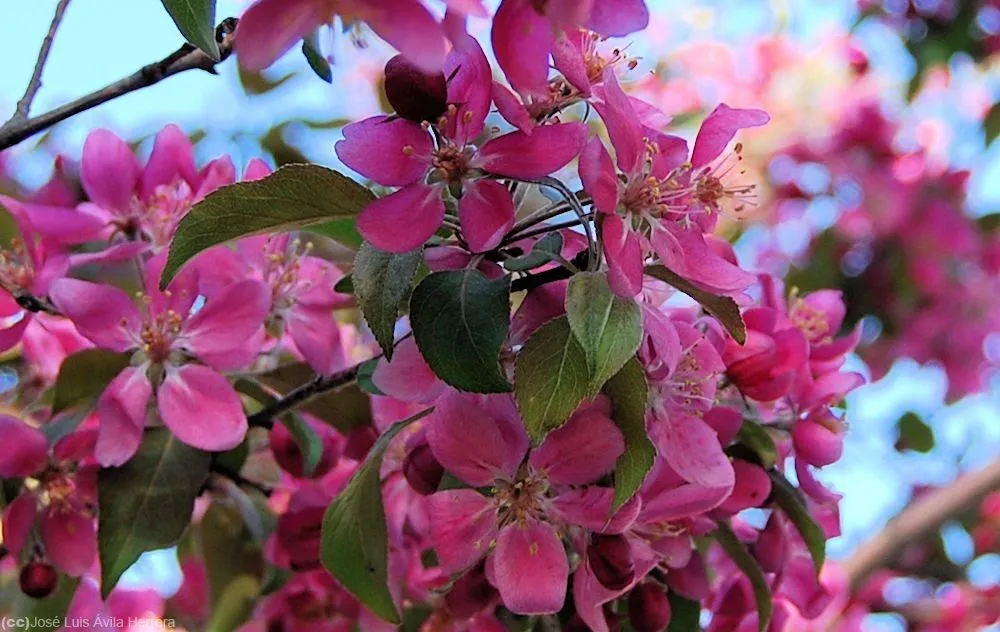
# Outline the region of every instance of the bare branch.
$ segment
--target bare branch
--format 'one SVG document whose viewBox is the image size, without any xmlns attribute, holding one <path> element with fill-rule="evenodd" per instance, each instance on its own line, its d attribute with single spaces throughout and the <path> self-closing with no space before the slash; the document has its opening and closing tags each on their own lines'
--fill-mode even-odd
<svg viewBox="0 0 1000 632">
<path fill-rule="evenodd" d="M 15 112 L 10 122 L 27 120 L 31 104 L 41 85 L 41 76 L 46 62 L 57 30 L 70 0 L 60 0 L 56 6 L 55 13 L 48 30 L 42 42 L 33 73 L 23 96 L 17 103 Z"/>
<path fill-rule="evenodd" d="M 876 536 L 858 548 L 852 556 L 844 562 L 843 567 L 852 585 L 857 586 L 871 573 L 878 569 L 892 564 L 905 547 L 926 537 L 941 527 L 944 523 L 978 504 L 991 492 L 1000 488 L 1000 457 L 979 471 L 963 475 L 950 484 L 926 493 L 915 499 Z"/>
<path fill-rule="evenodd" d="M 317 373 L 312 379 L 287 393 L 283 396 L 247 418 L 250 427 L 258 427 L 271 428 L 273 424 L 273 418 L 293 409 L 315 396 L 344 386 L 356 380 L 361 363 L 327 377 Z"/>
<path fill-rule="evenodd" d="M 186 43 L 166 58 L 143 67 L 136 72 L 103 88 L 39 116 L 24 120 L 13 119 L 0 128 L 0 152 L 74 115 L 92 108 L 118 97 L 155 84 L 171 76 L 190 70 L 199 69 L 216 75 L 215 66 L 228 57 L 232 49 L 231 36 L 237 24 L 236 18 L 227 18 L 216 28 L 216 37 L 220 50 L 220 60 L 216 61 L 202 51 Z"/>
</svg>

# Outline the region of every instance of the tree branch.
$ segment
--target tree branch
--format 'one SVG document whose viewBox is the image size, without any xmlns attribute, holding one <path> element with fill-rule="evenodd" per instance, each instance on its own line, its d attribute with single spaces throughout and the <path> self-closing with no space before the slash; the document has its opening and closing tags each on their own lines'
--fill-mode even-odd
<svg viewBox="0 0 1000 632">
<path fill-rule="evenodd" d="M 0 128 L 0 152 L 74 115 L 92 108 L 118 97 L 155 84 L 171 76 L 190 70 L 199 69 L 214 74 L 216 65 L 227 58 L 231 52 L 231 36 L 237 24 L 236 18 L 227 18 L 216 28 L 216 37 L 220 50 L 220 60 L 216 61 L 202 51 L 186 43 L 172 54 L 157 62 L 145 66 L 134 73 L 103 88 L 34 118 L 19 120 L 17 116 Z"/>
<path fill-rule="evenodd" d="M 273 418 L 297 407 L 313 397 L 346 385 L 356 380 L 360 366 L 365 363 L 360 363 L 342 371 L 328 376 L 316 374 L 311 380 L 292 390 L 247 418 L 251 427 L 271 428 L 273 424 Z"/>
<path fill-rule="evenodd" d="M 23 96 L 17 103 L 15 112 L 11 118 L 11 122 L 19 122 L 27 119 L 31 104 L 41 85 L 41 76 L 57 30 L 70 0 L 60 0 L 56 6 L 55 13 L 48 30 L 42 42 L 33 73 Z"/>
<path fill-rule="evenodd" d="M 905 547 L 926 537 L 950 519 L 975 506 L 991 492 L 1000 488 L 1000 457 L 981 470 L 963 475 L 950 484 L 927 493 L 915 499 L 878 534 L 860 547 L 842 565 L 853 587 L 857 587 L 873 570 L 892 564 Z"/>
</svg>

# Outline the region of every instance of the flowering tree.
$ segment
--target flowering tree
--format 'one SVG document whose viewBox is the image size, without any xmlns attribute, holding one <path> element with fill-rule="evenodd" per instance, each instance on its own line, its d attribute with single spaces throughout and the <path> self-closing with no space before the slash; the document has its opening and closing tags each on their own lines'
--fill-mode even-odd
<svg viewBox="0 0 1000 632">
<path fill-rule="evenodd" d="M 51 42 L 68 1 L 61 0 L 27 92 L 0 133 L 2 149 L 104 101 L 188 70 L 213 70 L 233 54 L 246 72 L 260 71 L 297 45 L 314 71 L 328 80 L 339 72 L 319 51 L 317 30 L 338 20 L 355 31 L 368 28 L 399 51 L 383 68 L 387 112 L 347 123 L 335 152 L 349 172 L 297 161 L 275 169 L 256 158 L 239 170 L 227 155 L 198 165 L 190 139 L 173 124 L 161 128 L 147 159 L 107 129 L 89 132 L 79 162 L 79 189 L 60 159 L 51 182 L 35 192 L 12 186 L 1 197 L 10 244 L 0 257 L 3 315 L 0 343 L 18 376 L 0 411 L 4 567 L 16 571 L 22 598 L 11 611 L 67 613 L 66 629 L 96 627 L 106 617 L 171 616 L 191 630 L 618 630 L 852 630 L 880 598 L 853 589 L 880 561 L 826 562 L 826 541 L 840 533 L 837 495 L 815 473 L 841 458 L 846 396 L 866 380 L 844 364 L 863 338 L 862 316 L 876 315 L 906 333 L 860 350 L 878 368 L 901 354 L 946 364 L 956 397 L 982 388 L 983 366 L 965 361 L 995 329 L 996 241 L 970 243 L 952 206 L 963 182 L 957 174 L 936 172 L 922 188 L 889 169 L 868 171 L 866 189 L 906 196 L 879 214 L 859 212 L 817 235 L 810 255 L 768 252 L 752 267 L 739 260 L 720 229 L 760 202 L 741 133 L 769 125 L 765 110 L 713 104 L 689 144 L 635 79 L 636 60 L 606 39 L 640 33 L 651 19 L 643 0 L 574 2 L 501 1 L 494 12 L 476 0 L 352 0 L 258 0 L 239 18 L 216 23 L 213 1 L 162 2 L 189 44 L 113 85 L 43 115 L 28 116 Z M 886 122 L 872 109 L 858 108 L 860 132 L 848 120 L 825 147 L 782 147 L 795 161 L 825 160 L 849 173 L 871 153 L 884 156 Z M 122 575 L 147 551 L 175 546 L 185 582 L 167 604 L 154 593 L 117 586 Z M 878 242 L 860 282 L 795 272 L 783 282 L 789 263 L 830 267 L 859 235 Z M 867 296 L 894 264 L 908 266 L 916 310 L 895 287 Z M 929 333 L 954 320 L 957 301 L 973 321 L 957 344 L 938 345 Z M 953 283 L 950 261 L 929 262 L 921 253 L 939 247 L 980 267 Z M 979 541 L 996 547 L 996 497 L 983 502 Z M 982 500 L 1000 477 L 995 467 L 967 484 L 964 502 Z M 489 42 L 499 73 L 465 22 L 490 19 Z M 779 210 L 802 193 L 786 186 L 768 203 Z M 999 613 L 985 606 L 954 620 L 984 622 Z M 351 266 L 334 264 L 336 250 L 352 252 Z"/>
</svg>

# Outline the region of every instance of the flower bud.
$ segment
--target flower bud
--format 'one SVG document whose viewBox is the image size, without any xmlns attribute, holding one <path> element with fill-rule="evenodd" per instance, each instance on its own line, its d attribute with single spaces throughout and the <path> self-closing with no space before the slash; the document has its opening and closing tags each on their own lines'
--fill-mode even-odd
<svg viewBox="0 0 1000 632">
<path fill-rule="evenodd" d="M 613 591 L 621 590 L 628 586 L 634 578 L 634 566 L 630 545 L 626 538 L 620 534 L 608 535 L 595 533 L 587 550 L 588 560 L 595 576 L 604 587 Z"/>
<path fill-rule="evenodd" d="M 498 592 L 487 580 L 484 570 L 484 564 L 480 564 L 467 572 L 454 583 L 452 588 L 445 596 L 445 602 L 450 612 L 458 619 L 469 619 L 489 606 L 497 599 Z"/>
<path fill-rule="evenodd" d="M 19 580 L 21 591 L 26 595 L 35 599 L 41 599 L 50 596 L 54 591 L 58 582 L 58 575 L 53 566 L 47 563 L 35 561 L 24 566 L 20 573 Z"/>
<path fill-rule="evenodd" d="M 751 507 L 758 507 L 766 501 L 771 492 L 771 481 L 764 469 L 757 465 L 738 459 L 734 459 L 733 464 L 735 475 L 735 483 L 731 495 L 720 505 L 720 509 L 729 513 L 735 513 Z"/>
<path fill-rule="evenodd" d="M 429 445 L 425 441 L 417 445 L 409 451 L 403 465 L 403 474 L 410 485 L 418 494 L 426 496 L 435 493 L 444 474 L 444 469 L 433 454 Z"/>
<path fill-rule="evenodd" d="M 370 425 L 366 425 L 353 428 L 347 437 L 347 441 L 343 453 L 347 458 L 358 461 L 363 461 L 378 437 L 378 432 L 374 426 Z"/>
<path fill-rule="evenodd" d="M 435 122 L 447 109 L 447 80 L 442 72 L 425 73 L 402 55 L 397 55 L 388 61 L 385 67 L 385 92 L 388 101 L 399 117 L 419 123 L 423 121 Z"/>
<path fill-rule="evenodd" d="M 776 513 L 771 514 L 764 529 L 760 534 L 752 549 L 755 556 L 764 572 L 778 572 L 784 564 L 788 549 L 788 543 L 785 529 L 780 516 Z"/>
<path fill-rule="evenodd" d="M 667 575 L 667 584 L 671 590 L 690 600 L 701 601 L 707 598 L 710 593 L 710 586 L 704 561 L 701 555 L 697 552 L 693 553 L 689 562 L 685 567 L 671 570 Z"/>
<path fill-rule="evenodd" d="M 826 424 L 807 420 L 795 425 L 791 433 L 793 445 L 796 456 L 812 466 L 821 467 L 835 462 L 841 457 L 843 445 L 843 434 L 832 431 Z"/>
<path fill-rule="evenodd" d="M 279 467 L 296 478 L 305 478 L 305 458 L 298 443 L 285 425 L 278 422 L 270 431 L 269 442 L 272 453 Z M 318 434 L 323 446 L 321 456 L 309 477 L 313 478 L 321 477 L 335 467 L 340 455 L 340 444 L 337 436 L 324 428 Z"/>
<path fill-rule="evenodd" d="M 666 629 L 671 617 L 671 609 L 665 590 L 653 582 L 648 582 L 638 585 L 631 593 L 628 600 L 629 620 L 633 629 L 637 632 L 660 632 Z"/>
</svg>

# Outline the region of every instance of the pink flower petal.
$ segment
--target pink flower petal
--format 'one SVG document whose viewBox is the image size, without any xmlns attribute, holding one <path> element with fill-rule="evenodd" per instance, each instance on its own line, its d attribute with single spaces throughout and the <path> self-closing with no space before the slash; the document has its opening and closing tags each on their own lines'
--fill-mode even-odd
<svg viewBox="0 0 1000 632">
<path fill-rule="evenodd" d="M 345 359 L 340 340 L 340 328 L 329 308 L 313 308 L 299 305 L 285 313 L 285 321 L 288 333 L 308 364 L 316 371 L 325 375 L 331 374 L 344 364 Z"/>
<path fill-rule="evenodd" d="M 430 403 L 439 397 L 446 386 L 432 371 L 420 353 L 412 335 L 398 344 L 395 348 L 391 362 L 380 358 L 372 378 L 378 389 L 390 396 L 405 402 L 422 403 Z"/>
<path fill-rule="evenodd" d="M 590 78 L 586 62 L 581 49 L 581 38 L 588 38 L 589 34 L 581 30 L 573 33 L 560 33 L 553 42 L 552 53 L 554 66 L 572 86 L 578 89 L 583 96 L 590 96 L 591 92 Z"/>
<path fill-rule="evenodd" d="M 464 238 L 472 252 L 484 252 L 495 248 L 514 223 L 515 213 L 513 202 L 509 191 L 501 183 L 491 180 L 481 179 L 470 183 L 466 186 L 459 202 L 459 217 Z"/>
<path fill-rule="evenodd" d="M 734 473 L 732 465 L 722 449 L 715 431 L 700 418 L 674 411 L 655 422 L 652 427 L 654 441 L 668 463 L 684 480 L 709 488 L 731 488 L 734 483 Z"/>
<path fill-rule="evenodd" d="M 109 467 L 120 466 L 129 460 L 135 453 L 141 442 L 146 421 L 148 404 L 152 395 L 152 387 L 145 373 L 145 367 L 128 367 L 112 380 L 99 399 L 97 406 L 97 415 L 100 421 L 95 451 L 95 457 L 102 466 Z"/>
<path fill-rule="evenodd" d="M 28 326 L 32 321 L 33 317 L 29 312 L 25 311 L 20 316 L 19 320 L 9 327 L 5 329 L 0 330 L 0 352 L 5 351 L 15 346 L 21 341 L 25 331 Z"/>
<path fill-rule="evenodd" d="M 615 150 L 618 169 L 626 174 L 632 174 L 640 165 L 645 149 L 643 141 L 643 127 L 629 99 L 621 88 L 619 84 L 613 68 L 607 68 L 604 73 L 604 79 L 600 94 L 603 99 L 595 104 L 595 108 L 606 126 L 610 140 Z"/>
<path fill-rule="evenodd" d="M 444 218 L 445 208 L 440 192 L 437 188 L 421 184 L 412 184 L 392 194 L 374 201 L 367 206 L 357 219 L 357 227 L 366 240 L 377 248 L 390 252 L 407 252 L 424 244 L 440 226 Z"/>
<path fill-rule="evenodd" d="M 692 165 L 696 169 L 704 166 L 722 154 L 726 147 L 740 129 L 765 125 L 770 119 L 765 111 L 752 109 L 734 109 L 723 103 L 718 105 L 703 122 L 697 135 L 691 158 Z"/>
<path fill-rule="evenodd" d="M 643 263 L 642 247 L 637 236 L 626 224 L 622 217 L 616 214 L 605 214 L 600 217 L 603 234 L 603 250 L 608 263 L 608 279 L 611 289 L 620 296 L 630 298 L 642 291 Z"/>
<path fill-rule="evenodd" d="M 612 470 L 618 457 L 625 451 L 624 440 L 616 424 L 601 411 L 590 407 L 585 407 L 574 414 L 564 425 L 550 433 L 538 448 L 532 452 L 528 463 L 538 472 L 545 474 L 551 482 L 561 485 L 584 485 L 595 481 Z"/>
<path fill-rule="evenodd" d="M 241 65 L 250 70 L 262 70 L 270 65 L 299 41 L 332 17 L 329 13 L 329 4 L 316 0 L 260 0 L 247 9 L 240 18 L 233 45 Z"/>
<path fill-rule="evenodd" d="M 500 115 L 513 126 L 528 135 L 532 133 L 535 123 L 518 97 L 501 83 L 494 81 L 492 85 L 492 98 Z"/>
<path fill-rule="evenodd" d="M 25 214 L 31 224 L 42 236 L 58 244 L 71 245 L 97 240 L 105 229 L 106 223 L 98 217 L 69 208 L 28 203 L 24 203 L 22 207 Z"/>
<path fill-rule="evenodd" d="M 270 308 L 271 293 L 264 283 L 250 278 L 232 285 L 216 297 L 212 298 L 183 325 L 182 336 L 175 343 L 191 351 L 197 356 L 219 354 L 240 347 L 261 328 Z"/>
<path fill-rule="evenodd" d="M 495 509 L 491 501 L 474 490 L 468 489 L 455 489 L 436 493 L 427 498 L 428 512 L 430 519 L 430 535 L 442 570 L 450 574 L 460 572 L 470 567 L 485 556 L 497 535 L 497 526 Z"/>
<path fill-rule="evenodd" d="M 210 368 L 193 364 L 189 364 L 178 368 L 168 367 L 165 380 L 157 391 L 158 409 L 165 425 L 183 442 L 193 447 L 208 451 L 223 451 L 231 449 L 240 444 L 247 433 L 247 421 L 240 398 L 227 380 Z"/>
<path fill-rule="evenodd" d="M 622 37 L 644 29 L 648 26 L 650 16 L 645 0 L 597 0 L 592 8 L 587 28 L 607 37 Z"/>
<path fill-rule="evenodd" d="M 128 332 L 138 332 L 141 320 L 140 314 L 129 297 L 119 288 L 71 279 L 59 279 L 52 284 L 49 296 L 56 308 L 74 322 L 79 332 L 100 347 L 116 351 L 124 351 L 134 347 L 135 343 Z"/>
<path fill-rule="evenodd" d="M 587 486 L 569 490 L 561 493 L 549 502 L 547 509 L 550 515 L 568 523 L 584 527 L 596 532 L 615 534 L 622 533 L 632 525 L 639 512 L 641 505 L 639 498 L 635 497 L 620 508 L 609 521 L 609 515 L 614 496 L 614 490 L 608 487 Z"/>
<path fill-rule="evenodd" d="M 594 203 L 597 209 L 605 213 L 614 213 L 617 207 L 619 194 L 617 176 L 610 156 L 602 141 L 595 136 L 585 146 L 580 156 L 579 163 L 579 175 L 585 191 L 594 199 Z"/>
<path fill-rule="evenodd" d="M 96 523 L 94 519 L 84 514 L 73 511 L 65 512 L 51 510 L 42 512 L 40 519 L 40 528 L 41 538 L 48 557 L 56 568 L 71 576 L 80 576 L 86 573 L 96 558 L 97 552 Z"/>
<path fill-rule="evenodd" d="M 447 391 L 438 401 L 435 411 L 426 423 L 426 436 L 433 453 L 446 470 L 471 486 L 478 487 L 492 484 L 497 479 L 511 480 L 522 460 L 527 449 L 526 436 L 518 421 L 493 413 L 486 404 L 490 398 L 511 398 L 503 395 L 479 397 Z M 478 437 L 474 443 L 467 440 L 470 436 Z"/>
<path fill-rule="evenodd" d="M 378 8 L 368 19 L 368 24 L 372 30 L 388 43 L 397 49 L 416 65 L 427 71 L 441 70 L 446 51 L 446 42 L 441 25 L 425 7 L 415 0 L 380 0 L 377 4 Z"/>
<path fill-rule="evenodd" d="M 554 528 L 546 522 L 524 526 L 513 524 L 500 530 L 493 559 L 493 577 L 504 605 L 515 614 L 549 614 L 559 612 L 565 600 L 569 568 L 565 550 Z"/>
<path fill-rule="evenodd" d="M 26 491 L 19 495 L 3 509 L 2 525 L 4 540 L 3 544 L 12 555 L 18 555 L 28 541 L 37 513 L 38 499 L 34 493 Z"/>
<path fill-rule="evenodd" d="M 477 40 L 465 33 L 454 39 L 454 48 L 445 60 L 444 75 L 450 78 L 448 82 L 448 103 L 456 105 L 456 114 L 448 116 L 445 134 L 448 138 L 460 145 L 470 142 L 483 132 L 486 118 L 490 110 L 492 99 L 492 69 L 489 61 Z"/>
<path fill-rule="evenodd" d="M 530 136 L 519 131 L 509 133 L 489 141 L 483 146 L 478 155 L 481 167 L 491 173 L 521 179 L 535 179 L 549 175 L 565 166 L 577 156 L 583 148 L 586 138 L 587 129 L 583 122 L 538 126 Z"/>
<path fill-rule="evenodd" d="M 432 146 L 431 136 L 420 125 L 401 118 L 393 119 L 387 116 L 376 116 L 344 126 L 344 140 L 338 141 L 335 146 L 336 154 L 344 164 L 364 176 L 386 186 L 404 186 L 419 180 L 428 171 Z"/>
<path fill-rule="evenodd" d="M 496 59 L 512 87 L 521 94 L 546 95 L 548 86 L 548 57 L 554 41 L 552 22 L 536 11 L 529 0 L 503 0 L 494 16 L 491 37 Z"/>
<path fill-rule="evenodd" d="M 6 446 L 0 455 L 0 478 L 29 477 L 42 470 L 46 463 L 48 450 L 48 445 L 45 435 L 39 430 L 29 425 L 20 419 L 0 413 L 0 434 Z"/>
<path fill-rule="evenodd" d="M 158 186 L 171 185 L 179 181 L 185 181 L 193 190 L 197 187 L 198 174 L 194 159 L 193 147 L 188 137 L 175 125 L 170 124 L 164 127 L 156 136 L 152 152 L 142 174 L 140 182 L 140 195 L 142 199 L 148 199 L 154 195 Z"/>
<path fill-rule="evenodd" d="M 81 182 L 90 200 L 105 209 L 122 211 L 128 208 L 141 174 L 141 168 L 130 147 L 124 141 L 108 130 L 98 129 L 89 134 L 84 145 L 81 164 Z"/>
</svg>

